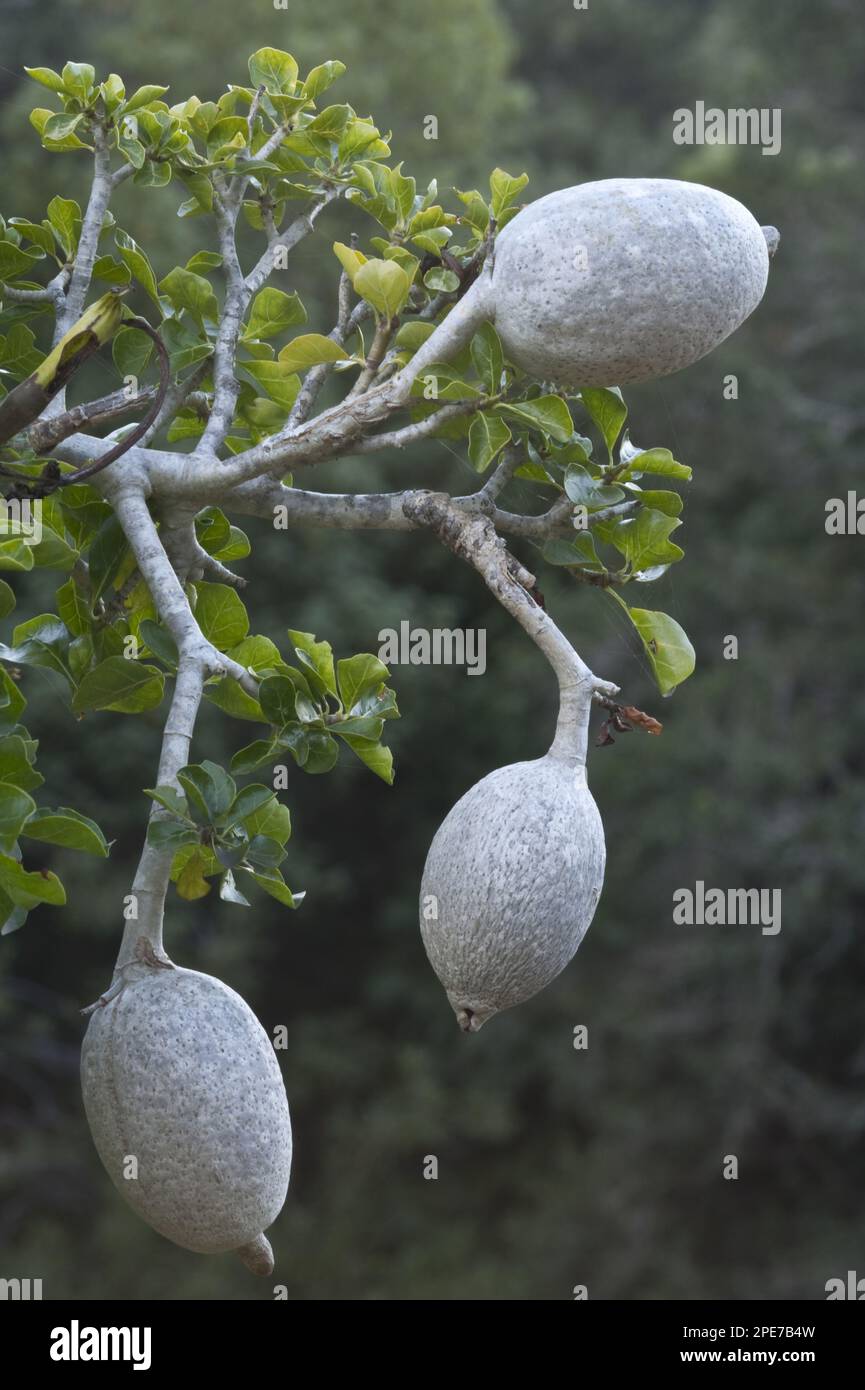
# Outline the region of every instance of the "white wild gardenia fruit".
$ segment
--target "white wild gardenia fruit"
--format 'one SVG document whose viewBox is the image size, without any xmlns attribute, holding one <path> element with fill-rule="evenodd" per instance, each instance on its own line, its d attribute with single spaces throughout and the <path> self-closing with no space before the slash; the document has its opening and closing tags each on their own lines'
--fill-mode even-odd
<svg viewBox="0 0 865 1390">
<path fill-rule="evenodd" d="M 591 695 L 585 698 L 573 730 L 561 715 L 554 745 L 543 758 L 507 766 L 484 777 L 457 802 L 436 833 L 425 863 L 420 894 L 420 926 L 426 952 L 464 1032 L 476 1032 L 494 1014 L 527 1000 L 553 980 L 571 960 L 591 922 L 602 889 L 605 863 L 605 842 L 601 818 L 586 781 L 585 748 Z"/>
<path fill-rule="evenodd" d="M 665 376 L 696 362 L 728 337 L 757 307 L 765 291 L 770 257 L 780 240 L 774 227 L 761 228 L 746 208 L 733 198 L 707 186 L 666 179 L 607 179 L 557 191 L 528 205 L 502 231 L 495 241 L 492 272 L 477 282 L 487 318 L 493 320 L 509 359 L 533 377 L 566 388 L 615 385 Z"/>
<path fill-rule="evenodd" d="M 139 967 L 139 975 L 92 1015 L 82 1049 L 82 1087 L 87 1118 L 101 1160 L 118 1189 L 139 1215 L 161 1234 L 190 1251 L 215 1253 L 235 1250 L 255 1273 L 269 1274 L 273 1268 L 272 1249 L 263 1234 L 281 1211 L 288 1187 L 292 1148 L 289 1112 L 282 1076 L 269 1038 L 243 999 L 215 977 L 185 969 Z"/>
</svg>

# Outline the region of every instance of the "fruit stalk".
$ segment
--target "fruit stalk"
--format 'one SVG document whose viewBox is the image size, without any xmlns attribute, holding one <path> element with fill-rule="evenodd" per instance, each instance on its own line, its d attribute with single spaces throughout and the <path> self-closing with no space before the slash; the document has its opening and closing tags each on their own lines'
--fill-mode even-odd
<svg viewBox="0 0 865 1390">
<path fill-rule="evenodd" d="M 585 764 L 588 738 L 588 711 L 595 692 L 611 698 L 619 693 L 619 687 L 594 675 L 549 615 L 533 598 L 534 577 L 509 554 L 490 520 L 484 515 L 467 513 L 455 507 L 449 496 L 425 491 L 407 493 L 403 501 L 403 512 L 415 524 L 427 527 L 456 555 L 474 568 L 496 598 L 528 634 L 544 655 L 557 677 L 560 694 L 560 710 L 550 755 L 575 767 Z"/>
</svg>

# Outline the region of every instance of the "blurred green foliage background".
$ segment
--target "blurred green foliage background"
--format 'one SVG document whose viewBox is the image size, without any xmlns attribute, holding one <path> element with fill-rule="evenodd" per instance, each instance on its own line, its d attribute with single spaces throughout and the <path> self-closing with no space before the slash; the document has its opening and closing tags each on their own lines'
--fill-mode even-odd
<svg viewBox="0 0 865 1390">
<path fill-rule="evenodd" d="M 656 586 L 649 601 L 682 622 L 697 647 L 697 672 L 668 705 L 660 700 L 607 599 L 545 570 L 541 584 L 552 612 L 593 667 L 666 722 L 661 740 L 635 734 L 591 755 L 589 777 L 607 828 L 608 880 L 596 918 L 575 962 L 549 990 L 473 1037 L 461 1036 L 420 946 L 415 895 L 432 832 L 459 795 L 493 767 L 543 753 L 555 719 L 555 685 L 541 658 L 472 575 L 427 541 L 396 536 L 277 533 L 255 522 L 248 599 L 255 629 L 282 640 L 289 625 L 329 638 L 339 655 L 376 648 L 379 629 L 399 625 L 487 627 L 488 671 L 482 680 L 452 668 L 393 668 L 403 720 L 390 727 L 398 778 L 390 790 L 353 762 L 318 780 L 291 766 L 289 883 L 310 890 L 301 911 L 171 902 L 166 941 L 176 961 L 220 976 L 245 996 L 268 1030 L 285 1023 L 290 1045 L 280 1056 L 297 1133 L 290 1198 L 273 1230 L 277 1275 L 293 1299 L 567 1300 L 581 1283 L 595 1299 L 823 1299 L 825 1280 L 863 1266 L 865 1152 L 863 686 L 863 539 L 824 534 L 824 502 L 857 487 L 865 418 L 861 396 L 864 30 L 854 0 L 668 0 L 663 6 L 608 0 L 578 12 L 564 0 L 439 0 L 433 8 L 392 0 L 322 0 L 277 12 L 267 0 L 121 6 L 114 0 L 0 0 L 3 212 L 41 216 L 52 192 L 85 196 L 85 163 L 42 152 L 25 116 L 41 99 L 20 66 L 86 60 L 138 82 L 171 83 L 170 99 L 216 97 L 262 43 L 288 49 L 307 65 L 337 56 L 350 65 L 336 96 L 394 130 L 394 149 L 418 179 L 481 188 L 494 164 L 531 174 L 530 195 L 601 176 L 669 176 L 710 182 L 783 231 L 764 304 L 733 340 L 685 374 L 630 390 L 632 436 L 643 446 L 666 445 L 695 469 L 682 534 L 688 557 Z M 95 817 L 116 843 L 105 865 L 45 850 L 71 891 L 67 910 L 41 909 L 0 950 L 0 1276 L 42 1277 L 47 1299 L 259 1299 L 273 1296 L 230 1257 L 198 1257 L 169 1245 L 127 1211 L 102 1171 L 84 1124 L 77 1075 L 81 1007 L 106 987 L 146 812 L 162 716 L 94 715 L 78 724 L 42 671 L 23 677 L 50 797 Z M 416 484 L 470 491 L 476 476 L 445 445 L 433 442 L 399 459 L 362 457 L 318 470 L 310 486 L 366 490 Z M 694 883 L 783 889 L 783 930 L 673 926 L 672 892 Z M 701 98 L 708 105 L 782 108 L 783 149 L 674 146 L 671 113 Z M 164 273 L 206 228 L 173 217 L 183 192 L 125 186 L 114 210 Z M 293 272 L 316 329 L 330 328 L 336 268 L 328 243 L 348 225 L 337 212 L 300 249 Z M 250 734 L 210 708 L 201 723 L 194 753 L 224 761 Z M 20 617 L 44 610 L 47 595 L 18 583 Z M 739 1155 L 739 1181 L 723 1181 L 723 1155 Z M 739 376 L 739 400 L 722 398 L 724 374 Z M 726 634 L 739 637 L 739 660 L 721 658 Z M 588 1025 L 589 1050 L 573 1050 L 575 1025 Z M 423 1158 L 439 1157 L 439 1180 L 423 1180 Z M 439 140 L 423 139 L 427 114 L 439 117 Z"/>
</svg>

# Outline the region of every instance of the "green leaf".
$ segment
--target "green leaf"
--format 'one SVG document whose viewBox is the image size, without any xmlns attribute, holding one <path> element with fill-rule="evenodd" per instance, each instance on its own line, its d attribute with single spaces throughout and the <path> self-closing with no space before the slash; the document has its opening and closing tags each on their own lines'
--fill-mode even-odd
<svg viewBox="0 0 865 1390">
<path fill-rule="evenodd" d="M 85 104 L 87 103 L 94 90 L 95 84 L 95 70 L 91 64 L 69 61 L 64 67 L 61 74 L 66 93 Z"/>
<path fill-rule="evenodd" d="M 23 250 L 9 241 L 0 240 L 0 281 L 9 281 L 27 272 L 31 271 L 35 263 L 40 257 L 39 253 Z"/>
<path fill-rule="evenodd" d="M 288 294 L 273 287 L 266 287 L 254 298 L 248 323 L 244 331 L 244 337 L 252 339 L 265 339 L 278 335 L 289 327 L 306 322 L 307 316 L 306 311 L 297 293 Z"/>
<path fill-rule="evenodd" d="M 33 568 L 34 564 L 33 548 L 22 541 L 14 539 L 8 541 L 0 542 L 0 569 L 15 571 L 28 571 Z"/>
<path fill-rule="evenodd" d="M 42 568 L 69 570 L 73 568 L 78 558 L 78 554 L 57 531 L 43 521 L 42 534 L 38 544 L 31 546 L 35 566 Z"/>
<path fill-rule="evenodd" d="M 28 375 L 38 367 L 44 359 L 42 354 L 35 348 L 35 337 L 33 332 L 26 324 L 18 323 L 12 326 L 0 351 L 0 366 L 17 378 L 22 378 Z M 0 252 L 10 244 L 0 241 Z"/>
<path fill-rule="evenodd" d="M 476 371 L 487 393 L 495 394 L 500 390 L 502 373 L 504 368 L 504 354 L 498 334 L 491 323 L 484 323 L 476 333 L 471 344 L 471 357 Z"/>
<path fill-rule="evenodd" d="M 682 523 L 676 518 L 643 506 L 634 518 L 628 518 L 619 522 L 610 536 L 613 545 L 625 556 L 634 571 L 642 571 L 657 565 L 668 565 L 681 559 L 684 553 L 681 548 L 669 541 L 669 534 Z"/>
<path fill-rule="evenodd" d="M 282 51 L 269 47 L 263 47 L 252 54 L 248 61 L 248 68 L 252 85 L 257 87 L 263 84 L 268 92 L 289 95 L 293 94 L 298 73 L 298 64 L 292 56 Z"/>
<path fill-rule="evenodd" d="M 35 742 L 28 743 L 20 734 L 12 733 L 0 739 L 0 781 L 12 784 L 26 791 L 36 790 L 45 780 L 33 766 L 33 760 L 35 753 Z"/>
<path fill-rule="evenodd" d="M 234 589 L 223 584 L 198 581 L 195 586 L 196 594 L 195 617 L 205 637 L 220 651 L 226 652 L 245 637 L 249 628 L 249 618 L 245 606 Z"/>
<path fill-rule="evenodd" d="M 237 889 L 232 871 L 227 868 L 220 881 L 219 895 L 222 900 L 247 907 L 251 906 L 248 899 Z"/>
<path fill-rule="evenodd" d="M 30 909 L 41 903 L 62 906 L 66 901 L 66 894 L 60 881 L 53 873 L 46 871 L 26 871 L 16 859 L 0 853 L 0 887 L 16 906 Z"/>
<path fill-rule="evenodd" d="M 45 67 L 29 67 L 25 65 L 24 70 L 30 77 L 50 90 L 60 94 L 66 94 L 66 85 L 62 77 L 52 69 Z"/>
<path fill-rule="evenodd" d="M 85 675 L 74 697 L 72 708 L 75 713 L 102 709 L 125 713 L 136 714 L 156 707 L 161 701 L 164 689 L 164 676 L 160 669 L 118 656 L 113 656 L 106 659 Z"/>
<path fill-rule="evenodd" d="M 691 675 L 695 667 L 695 651 L 687 635 L 676 621 L 662 612 L 630 608 L 619 595 L 608 589 L 609 594 L 628 614 L 641 639 L 660 691 L 666 696 Z"/>
<path fill-rule="evenodd" d="M 232 525 L 229 532 L 229 538 L 226 544 L 214 552 L 214 556 L 221 561 L 228 564 L 248 556 L 251 552 L 251 546 L 248 536 L 239 528 Z"/>
<path fill-rule="evenodd" d="M 400 717 L 394 693 L 390 688 L 382 686 L 368 688 L 365 693 L 356 698 L 351 710 L 351 714 L 362 718 L 370 717 L 383 720 Z"/>
<path fill-rule="evenodd" d="M 278 359 L 284 368 L 291 372 L 303 371 L 317 364 L 349 359 L 349 354 L 331 339 L 320 334 L 309 334 L 298 337 L 281 349 Z"/>
<path fill-rule="evenodd" d="M 343 104 L 327 107 L 305 127 L 304 134 L 317 136 L 331 141 L 338 140 L 354 113 L 350 106 Z"/>
<path fill-rule="evenodd" d="M 147 843 L 157 849 L 175 852 L 187 846 L 200 844 L 200 830 L 194 826 L 171 819 L 150 820 L 147 830 Z"/>
<path fill-rule="evenodd" d="M 500 168 L 496 168 L 490 176 L 491 212 L 494 219 L 498 222 L 503 211 L 510 206 L 529 181 L 527 172 L 513 177 Z"/>
<path fill-rule="evenodd" d="M 295 720 L 296 716 L 295 704 L 299 689 L 287 673 L 282 675 L 271 676 L 262 681 L 259 687 L 259 699 L 261 707 L 268 721 L 275 726 L 280 727 Z"/>
<path fill-rule="evenodd" d="M 330 86 L 339 77 L 347 70 L 345 64 L 338 60 L 329 60 L 324 63 L 313 68 L 308 75 L 303 86 L 303 96 L 313 99 Z"/>
<path fill-rule="evenodd" d="M 106 858 L 110 848 L 102 831 L 94 821 L 69 808 L 61 807 L 53 811 L 39 807 L 24 826 L 21 833 L 26 837 Z"/>
<path fill-rule="evenodd" d="M 353 285 L 356 274 L 367 261 L 367 257 L 359 251 L 340 242 L 333 242 L 333 249 Z"/>
<path fill-rule="evenodd" d="M 185 268 L 190 271 L 199 272 L 216 268 L 222 265 L 224 259 L 219 253 L 203 250 L 194 254 L 187 262 Z"/>
<path fill-rule="evenodd" d="M 155 275 L 148 259 L 135 240 L 125 232 L 119 229 L 115 233 L 115 244 L 120 252 L 121 257 L 136 281 L 140 284 L 157 306 L 162 314 L 162 307 L 159 297 Z"/>
<path fill-rule="evenodd" d="M 0 644 L 0 659 L 16 664 L 52 669 L 68 680 L 72 680 L 68 665 L 69 632 L 56 615 L 43 614 L 17 626 L 13 633 L 13 645 Z"/>
<path fill-rule="evenodd" d="M 384 722 L 382 718 L 350 716 L 331 725 L 331 730 L 335 735 L 343 737 L 349 735 L 366 739 L 373 742 L 378 742 L 382 735 Z"/>
<path fill-rule="evenodd" d="M 389 320 L 398 315 L 408 297 L 411 287 L 411 281 L 405 270 L 393 261 L 370 259 L 356 271 L 353 282 L 356 293 L 368 302 L 382 318 Z"/>
<path fill-rule="evenodd" d="M 689 481 L 692 476 L 692 468 L 676 461 L 669 449 L 654 448 L 649 450 L 639 451 L 628 458 L 628 474 L 641 474 L 646 473 L 658 476 L 664 476 Z"/>
<path fill-rule="evenodd" d="M 26 792 L 12 783 L 0 782 L 0 843 L 11 846 L 18 838 L 26 821 L 36 811 L 36 804 Z"/>
<path fill-rule="evenodd" d="M 46 122 L 43 129 L 43 138 L 52 141 L 62 141 L 74 134 L 84 118 L 81 113 L 59 113 L 50 117 Z"/>
<path fill-rule="evenodd" d="M 139 87 L 124 105 L 124 114 L 129 114 L 153 102 L 167 91 L 169 87 L 150 84 Z"/>
<path fill-rule="evenodd" d="M 496 411 L 517 419 L 523 424 L 542 432 L 558 443 L 568 443 L 574 431 L 573 422 L 566 403 L 561 397 L 553 395 L 539 397 L 533 400 L 522 401 L 496 407 Z"/>
<path fill-rule="evenodd" d="M 81 211 L 78 203 L 55 195 L 47 206 L 47 214 L 52 227 L 56 233 L 59 241 L 68 258 L 72 258 L 77 247 L 81 224 Z"/>
<path fill-rule="evenodd" d="M 227 116 L 215 122 L 207 133 L 207 154 L 210 161 L 217 162 L 234 153 L 244 149 L 247 143 L 248 131 L 246 118 L 238 116 Z"/>
<path fill-rule="evenodd" d="M 364 653 L 338 661 L 337 668 L 340 697 L 346 713 L 354 713 L 360 701 L 367 695 L 377 691 L 390 674 L 388 667 L 375 655 Z"/>
<path fill-rule="evenodd" d="M 555 565 L 576 566 L 600 573 L 605 569 L 597 554 L 593 537 L 589 532 L 575 535 L 574 540 L 556 539 L 548 541 L 543 548 L 543 557 L 546 562 Z"/>
<path fill-rule="evenodd" d="M 235 679 L 227 677 L 222 680 L 205 686 L 205 695 L 208 700 L 226 713 L 236 718 L 258 722 L 266 722 L 262 709 L 258 701 L 246 693 Z"/>
<path fill-rule="evenodd" d="M 339 750 L 336 740 L 326 733 L 314 732 L 306 736 L 307 755 L 303 765 L 304 771 L 310 774 L 324 774 L 330 771 L 337 762 Z"/>
<path fill-rule="evenodd" d="M 206 759 L 201 765 L 189 765 L 179 771 L 177 780 L 186 793 L 191 813 L 196 820 L 203 818 L 205 823 L 214 823 L 228 811 L 236 796 L 236 785 L 225 769 Z"/>
<path fill-rule="evenodd" d="M 125 534 L 116 516 L 112 513 L 99 527 L 90 545 L 88 558 L 91 588 L 91 602 L 94 607 L 106 590 L 113 582 L 127 556 L 129 549 Z"/>
<path fill-rule="evenodd" d="M 123 102 L 125 97 L 125 86 L 121 78 L 116 73 L 110 73 L 107 79 L 100 84 L 100 91 L 109 114 L 113 114 Z"/>
<path fill-rule="evenodd" d="M 381 744 L 372 742 L 366 739 L 350 735 L 344 735 L 344 741 L 362 762 L 373 772 L 389 785 L 393 784 L 394 777 L 393 764 L 393 756 L 390 749 Z"/>
<path fill-rule="evenodd" d="M 176 788 L 170 785 L 165 785 L 154 788 L 145 788 L 144 793 L 149 796 L 176 817 L 182 819 L 188 818 L 188 807 L 186 799 Z"/>
<path fill-rule="evenodd" d="M 208 280 L 202 276 L 178 266 L 168 273 L 159 283 L 159 290 L 168 297 L 176 309 L 184 309 L 188 311 L 202 330 L 205 319 L 216 321 L 218 314 L 218 307 L 215 294 Z"/>
<path fill-rule="evenodd" d="M 303 665 L 308 666 L 326 690 L 337 697 L 337 689 L 332 650 L 330 643 L 316 641 L 314 634 L 289 629 L 288 634 Z M 309 659 L 307 663 L 302 660 L 305 655 Z"/>
<path fill-rule="evenodd" d="M 229 829 L 241 822 L 245 823 L 246 819 L 267 805 L 271 799 L 276 799 L 272 787 L 268 787 L 261 784 L 251 784 L 238 792 L 222 823 L 222 829 Z"/>
<path fill-rule="evenodd" d="M 266 803 L 245 819 L 244 826 L 251 838 L 265 837 L 274 841 L 281 846 L 285 845 L 291 835 L 291 820 L 288 807 L 281 803 L 274 797 L 273 801 Z"/>
<path fill-rule="evenodd" d="M 443 266 L 430 268 L 424 275 L 423 282 L 425 287 L 435 293 L 452 293 L 458 289 L 460 284 L 459 277 L 449 268 Z"/>
<path fill-rule="evenodd" d="M 258 674 L 271 670 L 282 668 L 285 664 L 277 647 L 270 639 L 260 634 L 248 636 L 229 650 L 227 654 L 234 661 Z"/>
<path fill-rule="evenodd" d="M 112 354 L 115 366 L 122 377 L 132 377 L 139 379 L 145 371 L 154 349 L 153 340 L 140 330 L 133 328 L 121 328 L 114 337 L 112 344 Z"/>
<path fill-rule="evenodd" d="M 469 431 L 468 444 L 469 458 L 476 472 L 481 473 L 487 469 L 499 453 L 512 438 L 511 432 L 505 421 L 497 416 L 485 413 L 479 413 L 474 417 Z"/>
<path fill-rule="evenodd" d="M 300 389 L 300 378 L 291 368 L 288 362 L 280 361 L 259 360 L 261 361 L 245 361 L 239 364 L 242 372 L 249 375 L 267 394 L 270 398 L 285 409 L 290 411 Z"/>
<path fill-rule="evenodd" d="M 395 347 L 413 354 L 419 349 L 435 329 L 435 325 L 425 322 L 411 321 L 401 326 L 395 338 Z"/>
<path fill-rule="evenodd" d="M 0 666 L 0 719 L 9 724 L 14 725 L 18 720 L 26 705 L 26 700 L 4 667 Z"/>
<path fill-rule="evenodd" d="M 138 630 L 138 636 L 152 654 L 172 670 L 176 670 L 179 663 L 179 656 L 176 644 L 169 631 L 161 625 L 149 619 L 143 619 L 139 625 Z"/>
<path fill-rule="evenodd" d="M 680 494 L 672 491 L 652 490 L 633 490 L 629 486 L 629 493 L 641 502 L 643 506 L 666 513 L 671 516 L 678 516 L 683 508 L 683 500 Z"/>
<path fill-rule="evenodd" d="M 40 134 L 44 147 L 52 151 L 62 151 L 89 148 L 73 134 L 59 141 L 52 140 L 44 136 L 44 131 L 48 123 L 56 113 L 43 108 L 38 108 L 30 112 L 29 121 Z"/>
<path fill-rule="evenodd" d="M 230 532 L 230 523 L 224 513 L 218 507 L 212 506 L 205 509 L 196 516 L 195 521 L 196 536 L 202 547 L 211 555 L 215 553 L 228 543 Z"/>
<path fill-rule="evenodd" d="M 581 391 L 581 399 L 590 416 L 600 429 L 611 460 L 613 447 L 627 417 L 627 408 L 617 387 L 611 388 L 586 388 Z"/>
<path fill-rule="evenodd" d="M 14 227 L 17 233 L 26 239 L 31 241 L 48 255 L 53 255 L 55 248 L 55 240 L 50 230 L 43 225 L 30 222 L 22 218 L 14 217 L 9 219 L 10 226 Z"/>
<path fill-rule="evenodd" d="M 272 739 L 257 740 L 237 751 L 233 756 L 231 762 L 231 773 L 241 776 L 250 774 L 265 764 L 273 761 L 276 751 L 276 745 Z"/>
<path fill-rule="evenodd" d="M 602 481 L 594 477 L 581 465 L 569 465 L 565 474 L 564 485 L 566 495 L 575 505 L 585 507 L 587 511 L 599 510 L 624 499 L 626 495 L 624 489 L 614 485 L 606 487 Z"/>
<path fill-rule="evenodd" d="M 13 590 L 9 584 L 4 580 L 0 580 L 0 618 L 5 618 L 9 613 L 13 611 L 16 605 L 16 598 Z"/>
<path fill-rule="evenodd" d="M 260 872 L 251 873 L 254 882 L 272 897 L 284 905 L 293 908 L 299 906 L 305 894 L 301 893 L 293 894 L 284 881 L 281 874 L 276 870 L 268 873 Z"/>
<path fill-rule="evenodd" d="M 278 841 L 269 837 L 261 835 L 255 835 L 251 839 L 245 854 L 245 862 L 260 870 L 268 871 L 276 869 L 286 856 L 286 851 Z"/>
<path fill-rule="evenodd" d="M 210 886 L 206 881 L 203 874 L 209 867 L 207 858 L 199 849 L 190 854 L 175 880 L 178 893 L 181 898 L 188 901 L 193 901 L 207 895 L 210 891 Z"/>
<path fill-rule="evenodd" d="M 138 138 L 121 129 L 117 137 L 118 147 L 121 153 L 135 169 L 140 171 L 144 168 L 146 157 L 145 147 Z"/>
<path fill-rule="evenodd" d="M 26 922 L 28 914 L 27 909 L 13 907 L 12 901 L 6 893 L 0 890 L 0 920 L 3 924 L 0 928 L 0 935 L 8 935 L 17 930 Z"/>
</svg>

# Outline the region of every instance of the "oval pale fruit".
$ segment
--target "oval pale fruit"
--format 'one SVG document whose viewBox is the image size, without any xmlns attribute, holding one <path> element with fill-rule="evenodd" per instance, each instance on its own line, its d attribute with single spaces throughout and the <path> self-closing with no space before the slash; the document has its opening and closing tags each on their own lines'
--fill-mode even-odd
<svg viewBox="0 0 865 1390">
<path fill-rule="evenodd" d="M 609 179 L 558 191 L 529 204 L 505 227 L 496 240 L 491 281 L 487 291 L 498 333 L 512 362 L 537 379 L 568 388 L 614 385 L 668 375 L 698 360 L 729 336 L 758 305 L 766 287 L 770 254 L 779 238 L 774 228 L 762 229 L 742 203 L 707 186 L 665 179 Z"/>
<path fill-rule="evenodd" d="M 420 906 L 421 931 L 427 954 L 464 1032 L 476 1032 L 495 1013 L 526 1000 L 547 985 L 570 962 L 590 924 L 603 886 L 605 847 L 602 821 L 586 781 L 585 766 L 549 753 L 541 759 L 514 764 L 491 773 L 469 790 L 452 809 L 433 838 L 423 873 Z"/>
<path fill-rule="evenodd" d="M 101 1160 L 118 1189 L 139 1215 L 161 1234 L 188 1250 L 209 1253 L 237 1250 L 249 1267 L 264 1275 L 272 1270 L 272 1252 L 262 1233 L 276 1218 L 286 1198 L 292 1150 L 289 1112 L 282 1076 L 269 1038 L 243 999 L 218 979 L 191 970 L 172 968 L 153 970 L 126 985 L 115 999 L 92 1015 L 82 1050 L 82 1087 L 87 1118 Z"/>
</svg>

